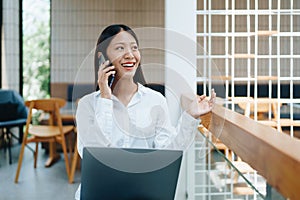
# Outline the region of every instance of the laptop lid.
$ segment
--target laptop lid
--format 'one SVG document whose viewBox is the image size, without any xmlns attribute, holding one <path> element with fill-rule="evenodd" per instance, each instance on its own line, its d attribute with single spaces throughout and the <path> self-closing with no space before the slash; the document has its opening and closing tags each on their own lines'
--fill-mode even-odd
<svg viewBox="0 0 300 200">
<path fill-rule="evenodd" d="M 173 200 L 175 195 L 177 183 L 182 157 L 182 151 L 166 150 L 132 149 L 88 147 L 83 149 L 83 156 L 81 172 L 81 200 L 102 199 L 116 200 L 114 199 L 131 200 L 139 199 L 148 200 Z"/>
</svg>

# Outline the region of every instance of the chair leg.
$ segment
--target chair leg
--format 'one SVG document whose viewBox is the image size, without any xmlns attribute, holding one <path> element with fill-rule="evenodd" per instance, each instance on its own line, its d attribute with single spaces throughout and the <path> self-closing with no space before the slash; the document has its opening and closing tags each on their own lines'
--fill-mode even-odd
<svg viewBox="0 0 300 200">
<path fill-rule="evenodd" d="M 11 149 L 11 141 L 12 137 L 10 132 L 9 131 L 8 129 L 7 135 L 8 139 L 7 137 L 8 146 L 9 160 L 9 164 L 12 164 L 12 160 Z"/>
<path fill-rule="evenodd" d="M 34 154 L 34 168 L 36 168 L 37 164 L 38 150 L 38 142 L 36 142 L 36 146 Z"/>
<path fill-rule="evenodd" d="M 22 142 L 24 132 L 23 129 L 23 125 L 21 126 L 19 126 L 19 139 L 18 140 L 20 145 Z"/>
<path fill-rule="evenodd" d="M 11 136 L 9 128 L 3 128 L 3 132 L 4 144 L 4 148 L 5 150 L 8 149 L 9 159 L 9 164 L 12 164 L 11 148 Z"/>
<path fill-rule="evenodd" d="M 18 180 L 19 176 L 21 167 L 23 158 L 25 146 L 25 142 L 23 141 L 21 148 L 19 157 L 17 170 L 15 178 L 15 183 L 18 183 Z"/>
<path fill-rule="evenodd" d="M 79 155 L 77 151 L 77 142 L 75 142 L 74 149 L 73 157 L 71 167 L 70 175 L 69 179 L 69 183 L 73 183 L 74 179 L 74 176 L 78 160 L 78 157 Z"/>
<path fill-rule="evenodd" d="M 62 135 L 61 143 L 63 150 L 64 157 L 65 161 L 66 168 L 68 179 L 70 178 L 70 167 L 69 160 L 67 152 L 65 137 L 63 136 Z"/>
</svg>

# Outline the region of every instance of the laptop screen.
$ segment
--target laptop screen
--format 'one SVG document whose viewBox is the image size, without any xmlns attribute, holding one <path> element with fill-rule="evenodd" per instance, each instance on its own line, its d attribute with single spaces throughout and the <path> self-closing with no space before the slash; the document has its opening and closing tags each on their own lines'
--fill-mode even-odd
<svg viewBox="0 0 300 200">
<path fill-rule="evenodd" d="M 107 199 L 112 200 L 116 199 L 129 200 L 139 199 L 148 200 L 173 200 L 175 195 L 177 183 L 182 157 L 182 151 L 168 150 L 131 149 L 89 147 L 83 148 L 83 156 L 81 172 L 81 200 L 100 199 Z"/>
</svg>

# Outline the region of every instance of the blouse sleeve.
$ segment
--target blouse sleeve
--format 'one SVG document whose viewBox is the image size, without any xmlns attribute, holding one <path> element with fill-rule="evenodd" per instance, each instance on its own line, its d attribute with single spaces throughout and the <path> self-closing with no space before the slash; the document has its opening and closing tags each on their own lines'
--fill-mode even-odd
<svg viewBox="0 0 300 200">
<path fill-rule="evenodd" d="M 170 119 L 169 112 L 166 100 L 164 100 L 160 105 L 163 113 L 160 113 L 159 119 L 157 120 L 156 129 L 156 137 L 154 143 L 155 148 L 163 148 L 178 149 L 183 150 L 187 149 L 194 140 L 195 136 L 197 133 L 197 128 L 201 121 L 200 119 L 196 119 L 194 118 L 184 111 L 181 115 L 179 119 L 176 127 L 172 126 Z"/>
<path fill-rule="evenodd" d="M 83 148 L 86 146 L 110 146 L 109 138 L 111 137 L 112 121 L 112 101 L 108 99 L 104 99 L 99 97 L 100 96 L 92 95 L 91 96 L 87 96 L 83 98 L 79 101 L 76 113 L 77 135 L 77 146 L 79 155 L 82 157 Z"/>
</svg>

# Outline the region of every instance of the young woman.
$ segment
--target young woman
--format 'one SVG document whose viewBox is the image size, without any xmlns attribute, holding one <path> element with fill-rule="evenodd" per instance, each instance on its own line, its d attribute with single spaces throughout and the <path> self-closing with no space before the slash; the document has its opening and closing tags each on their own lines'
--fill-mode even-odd
<svg viewBox="0 0 300 200">
<path fill-rule="evenodd" d="M 137 37 L 133 31 L 127 26 L 118 24 L 109 26 L 102 32 L 98 40 L 95 53 L 95 63 L 97 86 L 97 91 L 83 97 L 79 102 L 76 115 L 76 119 L 78 132 L 78 150 L 81 157 L 83 147 L 88 146 L 139 148 L 164 148 L 183 149 L 187 148 L 197 132 L 197 127 L 200 122 L 199 117 L 212 110 L 216 95 L 213 91 L 209 101 L 203 96 L 198 97 L 197 105 L 190 105 L 188 109 L 181 114 L 177 127 L 173 127 L 170 121 L 168 108 L 165 97 L 159 93 L 142 85 L 144 82 L 140 67 L 141 56 L 139 50 L 139 45 Z M 109 84 L 110 80 L 113 76 L 113 82 Z"/>
<path fill-rule="evenodd" d="M 207 100 L 204 96 L 197 97 L 196 104 L 191 104 L 186 111 L 183 112 L 176 128 L 171 125 L 167 103 L 165 98 L 162 94 L 144 86 L 144 81 L 140 65 L 141 58 L 137 36 L 128 26 L 118 24 L 109 26 L 102 32 L 97 42 L 95 53 L 95 65 L 97 90 L 96 91 L 81 98 L 77 107 L 76 118 L 78 134 L 78 151 L 81 157 L 84 146 L 132 148 L 155 148 L 160 149 L 164 148 L 181 149 L 186 149 L 193 140 L 197 132 L 197 127 L 200 122 L 199 116 L 212 110 L 216 95 L 212 90 L 211 100 Z M 79 190 L 75 197 L 79 199 Z"/>
</svg>

